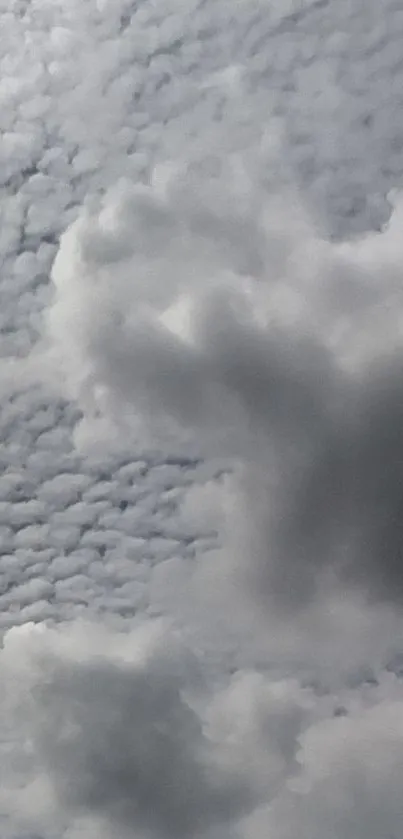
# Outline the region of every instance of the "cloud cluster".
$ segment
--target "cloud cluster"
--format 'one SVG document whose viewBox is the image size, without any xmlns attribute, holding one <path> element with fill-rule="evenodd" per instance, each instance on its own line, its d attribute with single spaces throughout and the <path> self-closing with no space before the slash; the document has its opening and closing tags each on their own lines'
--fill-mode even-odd
<svg viewBox="0 0 403 839">
<path fill-rule="evenodd" d="M 362 591 L 370 600 L 402 604 L 401 467 L 402 422 L 400 371 L 402 293 L 400 286 L 400 206 L 398 202 L 387 228 L 347 244 L 332 244 L 320 238 L 291 196 L 263 192 L 236 156 L 224 159 L 217 155 L 191 163 L 185 171 L 157 170 L 151 186 L 118 186 L 97 211 L 87 212 L 65 234 L 53 268 L 55 295 L 47 317 L 51 362 L 63 370 L 70 397 L 76 400 L 90 426 L 97 417 L 145 421 L 152 434 L 173 423 L 182 438 L 189 430 L 205 451 L 226 453 L 247 465 L 231 501 L 226 549 L 242 568 L 263 605 L 294 612 L 335 584 Z"/>
<path fill-rule="evenodd" d="M 374 236 L 390 213 L 385 195 L 401 183 L 403 164 L 402 60 L 403 15 L 396 0 L 365 6 L 352 0 L 211 0 L 144 0 L 3 0 L 0 4 L 0 249 L 2 302 L 0 316 L 0 622 L 0 833 L 12 839 L 195 835 L 208 839 L 335 839 L 390 839 L 401 834 L 401 686 L 398 678 L 381 670 L 387 660 L 398 672 L 401 646 L 401 241 L 401 203 L 395 200 L 389 226 Z M 176 624 L 150 632 L 149 621 L 163 613 Z M 78 421 L 75 439 L 91 448 L 91 458 L 74 450 L 71 437 Z M 75 623 L 81 617 L 101 619 L 103 628 Z M 300 207 L 309 204 L 315 224 Z M 32 386 L 32 374 L 47 383 Z"/>
<path fill-rule="evenodd" d="M 101 449 L 91 460 L 81 457 L 72 445 L 71 433 L 78 416 L 76 409 L 61 400 L 49 401 L 42 389 L 17 392 L 10 401 L 4 401 L 0 415 L 1 463 L 0 492 L 0 625 L 2 629 L 31 620 L 72 619 L 84 613 L 88 615 L 102 614 L 105 620 L 130 621 L 139 609 L 147 611 L 152 599 L 152 581 L 159 564 L 174 556 L 191 563 L 196 550 L 201 553 L 216 542 L 215 530 L 206 525 L 192 526 L 179 516 L 178 505 L 191 486 L 212 480 L 218 466 L 186 457 L 165 456 L 159 451 L 147 451 L 139 444 L 118 454 Z"/>
<path fill-rule="evenodd" d="M 402 764 L 402 702 L 390 700 L 356 712 L 351 717 L 342 716 L 316 724 L 301 737 L 301 748 L 297 758 L 301 768 L 300 775 L 291 779 L 288 787 L 271 808 L 256 815 L 249 827 L 247 836 L 256 837 L 269 834 L 277 839 L 298 836 L 302 839 L 330 839 L 335 836 L 374 837 L 381 835 L 397 836 L 401 827 L 401 786 L 399 778 Z"/>
<path fill-rule="evenodd" d="M 364 685 L 358 690 L 343 689 L 333 697 L 300 685 L 297 680 L 245 670 L 218 681 L 205 667 L 201 684 L 199 663 L 167 626 L 157 623 L 125 633 L 113 633 L 95 625 L 78 624 L 51 629 L 30 625 L 8 631 L 0 657 L 4 680 L 0 691 L 2 754 L 0 808 L 14 818 L 20 835 L 36 829 L 41 836 L 142 836 L 236 836 L 254 839 L 269 835 L 283 839 L 343 835 L 360 837 L 397 836 L 401 819 L 401 767 L 403 756 L 403 700 L 401 683 L 394 675 L 384 675 L 378 684 Z"/>
<path fill-rule="evenodd" d="M 20 819 L 56 820 L 60 830 L 69 821 L 84 818 L 98 822 L 108 835 L 181 836 L 208 836 L 251 812 L 259 799 L 277 783 L 292 756 L 292 732 L 286 733 L 287 723 L 297 730 L 299 717 L 304 714 L 302 696 L 294 685 L 295 698 L 284 685 L 284 699 L 274 697 L 273 707 L 264 709 L 261 685 L 249 685 L 251 705 L 244 720 L 237 722 L 236 695 L 241 702 L 246 686 L 239 685 L 234 695 L 215 699 L 208 713 L 204 709 L 193 658 L 164 626 L 148 625 L 125 635 L 77 624 L 72 628 L 53 630 L 30 626 L 8 632 L 1 657 L 5 681 L 1 693 L 3 720 L 14 723 L 15 747 L 10 765 L 3 770 L 2 801 L 19 811 Z M 265 720 L 270 727 L 273 749 L 268 757 L 259 745 L 260 730 L 264 732 Z M 258 777 L 260 768 L 266 770 L 267 780 Z"/>
</svg>

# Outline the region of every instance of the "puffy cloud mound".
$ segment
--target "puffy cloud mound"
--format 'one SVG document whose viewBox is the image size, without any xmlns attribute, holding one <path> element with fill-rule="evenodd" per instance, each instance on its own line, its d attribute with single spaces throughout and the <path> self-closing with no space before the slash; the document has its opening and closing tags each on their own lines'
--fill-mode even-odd
<svg viewBox="0 0 403 839">
<path fill-rule="evenodd" d="M 144 627 L 128 635 L 115 635 L 100 628 L 76 625 L 69 628 L 54 630 L 29 625 L 9 632 L 1 657 L 5 680 L 2 690 L 3 726 L 11 718 L 19 749 L 15 746 L 12 757 L 14 773 L 5 787 L 3 771 L 2 795 L 7 804 L 32 821 L 37 817 L 45 823 L 49 814 L 62 825 L 68 819 L 91 818 L 115 835 L 187 836 L 202 835 L 226 825 L 251 809 L 255 792 L 242 765 L 231 766 L 223 750 L 203 729 L 203 720 L 187 695 L 196 695 L 193 659 L 162 627 Z M 17 784 L 18 772 L 24 765 L 22 786 Z"/>
<path fill-rule="evenodd" d="M 371 599 L 401 604 L 403 592 L 403 543 L 399 518 L 402 499 L 402 421 L 400 369 L 402 294 L 400 276 L 401 248 L 400 240 L 401 206 L 397 199 L 386 229 L 351 242 L 333 243 L 323 240 L 287 189 L 269 192 L 260 186 L 258 162 L 252 168 L 236 155 L 203 155 L 185 167 L 160 167 L 148 187 L 121 183 L 95 208 L 86 210 L 64 236 L 53 268 L 54 298 L 48 314 L 49 360 L 63 371 L 69 394 L 84 412 L 90 435 L 97 417 L 128 426 L 141 422 L 151 436 L 174 431 L 182 440 L 186 433 L 211 453 L 226 453 L 246 464 L 246 473 L 238 486 L 229 525 L 230 554 L 246 568 L 253 588 L 286 610 L 302 607 L 329 585 L 356 587 Z"/>
<path fill-rule="evenodd" d="M 304 839 L 332 839 L 336 836 L 346 836 L 356 839 L 383 836 L 397 837 L 401 829 L 401 770 L 403 758 L 403 711 L 401 697 L 399 701 L 384 701 L 368 709 L 361 709 L 350 717 L 339 717 L 319 723 L 303 735 L 298 759 L 302 768 L 300 776 L 290 781 L 289 787 L 270 810 L 254 818 L 249 836 L 269 835 L 276 839 L 290 839 L 297 836 Z"/>
<path fill-rule="evenodd" d="M 296 679 L 279 679 L 274 673 L 240 670 L 224 678 L 188 651 L 178 636 L 157 622 L 125 633 L 77 623 L 53 628 L 29 625 L 8 631 L 0 656 L 3 677 L 0 695 L 2 764 L 0 794 L 0 811 L 13 818 L 14 835 L 32 835 L 34 829 L 43 837 L 111 836 L 234 836 L 256 839 L 269 835 L 281 839 L 351 836 L 356 839 L 398 835 L 401 818 L 401 769 L 403 757 L 403 686 L 396 676 L 384 674 L 378 682 L 351 690 L 343 687 L 333 694 L 301 685 Z"/>
</svg>

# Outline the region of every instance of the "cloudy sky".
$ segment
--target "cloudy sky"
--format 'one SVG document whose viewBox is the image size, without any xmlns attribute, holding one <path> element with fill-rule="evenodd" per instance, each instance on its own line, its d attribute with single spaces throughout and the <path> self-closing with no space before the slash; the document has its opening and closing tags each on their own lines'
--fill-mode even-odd
<svg viewBox="0 0 403 839">
<path fill-rule="evenodd" d="M 400 839 L 403 821 L 403 314 L 403 3 L 395 0 L 99 0 L 0 0 L 0 835 L 13 839 Z"/>
</svg>

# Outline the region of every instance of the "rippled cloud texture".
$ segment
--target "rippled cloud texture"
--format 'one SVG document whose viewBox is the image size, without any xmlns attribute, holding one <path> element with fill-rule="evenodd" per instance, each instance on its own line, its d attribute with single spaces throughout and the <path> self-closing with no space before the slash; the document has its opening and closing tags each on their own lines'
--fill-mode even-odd
<svg viewBox="0 0 403 839">
<path fill-rule="evenodd" d="M 0 316 L 0 624 L 0 833 L 9 839 L 173 839 L 298 839 L 391 839 L 402 834 L 403 703 L 401 675 L 403 585 L 402 484 L 402 184 L 403 165 L 402 74 L 403 12 L 394 0 L 376 4 L 322 0 L 189 1 L 69 0 L 0 1 L 0 246 L 2 302 Z"/>
</svg>

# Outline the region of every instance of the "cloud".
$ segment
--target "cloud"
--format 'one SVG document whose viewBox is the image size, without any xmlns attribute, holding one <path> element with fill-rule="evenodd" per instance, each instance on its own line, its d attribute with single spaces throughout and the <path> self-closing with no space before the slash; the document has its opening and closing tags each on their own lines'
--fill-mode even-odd
<svg viewBox="0 0 403 839">
<path fill-rule="evenodd" d="M 2 630 L 31 621 L 70 622 L 71 627 L 11 632 L 0 655 L 2 676 L 0 763 L 1 835 L 81 838 L 137 832 L 179 832 L 197 821 L 206 836 L 324 836 L 399 835 L 400 687 L 378 672 L 401 639 L 400 508 L 400 317 L 401 207 L 397 200 L 387 230 L 366 236 L 389 216 L 386 194 L 402 179 L 402 13 L 394 0 L 362 12 L 360 2 L 203 2 L 102 0 L 2 1 L 0 12 L 1 311 L 0 316 L 0 623 Z M 162 613 L 173 615 L 209 686 L 194 686 L 184 651 L 173 654 L 169 639 L 150 646 L 129 628 Z M 50 310 L 53 333 L 51 355 L 29 354 L 42 334 Z M 167 774 L 193 786 L 186 799 L 162 795 Z M 73 626 L 83 615 L 128 633 L 127 648 L 122 634 Z M 137 775 L 146 791 L 134 816 L 129 779 Z M 83 408 L 86 416 L 75 436 L 91 450 L 91 458 L 74 450 L 71 438 Z M 171 724 L 168 734 L 160 731 L 163 704 Z M 132 697 L 144 697 L 138 715 L 130 713 Z M 375 675 L 384 688 L 358 686 Z M 55 256 L 56 291 L 49 278 Z M 164 776 L 162 754 L 172 759 Z M 307 202 L 316 223 L 300 208 Z M 355 679 L 349 694 L 344 676 Z"/>
<path fill-rule="evenodd" d="M 12 714 L 16 742 L 10 774 L 3 779 L 3 796 L 29 820 L 52 818 L 62 825 L 66 819 L 89 818 L 100 822 L 110 834 L 164 836 L 203 835 L 232 821 L 251 809 L 255 793 L 242 766 L 233 766 L 221 759 L 219 745 L 204 733 L 202 720 L 192 705 L 191 697 L 196 685 L 192 656 L 170 636 L 169 629 L 150 624 L 130 634 L 112 634 L 101 628 L 86 626 L 49 630 L 28 626 L 8 634 L 1 656 L 6 678 L 2 691 L 3 711 Z M 12 769 L 19 766 L 18 753 L 25 764 L 25 782 L 12 789 Z M 39 783 L 46 792 L 42 802 L 34 795 Z"/>
<path fill-rule="evenodd" d="M 301 766 L 300 776 L 290 780 L 289 787 L 270 810 L 259 814 L 246 832 L 249 837 L 258 837 L 270 833 L 275 839 L 296 836 L 328 839 L 335 836 L 376 837 L 380 834 L 393 837 L 398 835 L 401 823 L 401 790 L 399 779 L 402 756 L 402 701 L 384 701 L 373 707 L 348 716 L 340 716 L 315 725 L 303 735 L 298 760 Z"/>
<path fill-rule="evenodd" d="M 1 689 L 1 748 L 9 757 L 2 763 L 0 805 L 13 819 L 19 836 L 36 829 L 41 836 L 97 835 L 108 836 L 234 835 L 256 839 L 269 832 L 277 839 L 342 835 L 363 836 L 398 835 L 401 793 L 400 772 L 402 757 L 402 684 L 395 675 L 383 673 L 378 682 L 351 688 L 340 686 L 334 694 L 302 684 L 295 678 L 279 678 L 274 672 L 243 669 L 226 676 L 189 651 L 178 634 L 165 623 L 150 622 L 127 632 L 113 632 L 97 624 L 79 623 L 50 628 L 28 625 L 8 631 L 0 654 L 3 677 Z"/>
<path fill-rule="evenodd" d="M 118 186 L 95 213 L 85 212 L 64 236 L 53 270 L 55 294 L 47 318 L 50 349 L 47 358 L 63 371 L 69 395 L 76 400 L 90 426 L 100 416 L 117 423 L 143 423 L 151 435 L 176 428 L 178 440 L 191 433 L 195 445 L 212 454 L 225 454 L 247 465 L 228 505 L 226 551 L 255 591 L 256 598 L 273 609 L 294 613 L 334 585 L 363 593 L 370 601 L 402 604 L 400 508 L 401 498 L 400 275 L 400 205 L 398 200 L 385 230 L 348 243 L 332 244 L 322 238 L 289 193 L 265 194 L 236 155 L 225 159 L 217 152 L 213 171 L 207 172 L 204 157 L 180 172 L 171 167 L 147 187 Z"/>
</svg>

